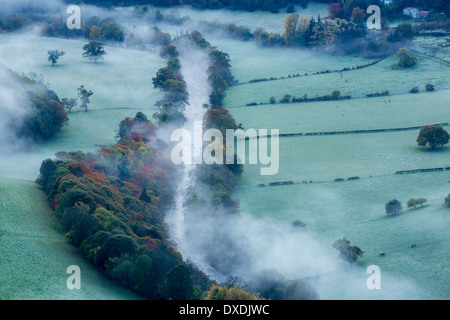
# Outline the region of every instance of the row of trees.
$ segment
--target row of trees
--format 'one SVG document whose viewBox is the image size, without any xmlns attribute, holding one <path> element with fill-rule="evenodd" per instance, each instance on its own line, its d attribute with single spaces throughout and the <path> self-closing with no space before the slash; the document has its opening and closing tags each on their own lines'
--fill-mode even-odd
<svg viewBox="0 0 450 320">
<path fill-rule="evenodd" d="M 170 44 L 160 51 L 160 55 L 168 59 L 166 67 L 159 69 L 155 77 L 152 79 L 153 87 L 165 93 L 163 97 L 157 104 L 158 110 L 153 116 L 159 126 L 171 124 L 179 126 L 183 124 L 186 120 L 184 113 L 186 103 L 188 103 L 188 95 L 186 82 L 185 82 L 181 73 L 181 66 L 179 58 L 179 53 L 175 45 Z"/>
<path fill-rule="evenodd" d="M 391 216 L 398 215 L 403 209 L 403 207 L 400 201 L 396 199 L 393 199 L 389 201 L 385 204 L 386 215 Z M 423 206 L 427 201 L 427 199 L 423 198 L 412 198 L 407 201 L 407 208 L 417 208 L 417 206 L 419 206 L 423 207 Z"/>
<path fill-rule="evenodd" d="M 92 41 L 83 46 L 83 50 L 82 57 L 87 59 L 96 63 L 100 60 L 102 60 L 105 58 L 103 56 L 107 54 L 104 48 L 104 44 L 99 42 Z M 48 62 L 51 62 L 53 67 L 58 63 L 59 59 L 65 55 L 65 52 L 61 50 L 48 50 Z"/>
<path fill-rule="evenodd" d="M 90 98 L 93 94 L 94 93 L 90 90 L 86 89 L 84 85 L 82 85 L 77 89 L 78 93 L 77 98 L 62 98 L 61 102 L 63 106 L 68 112 L 69 113 L 71 113 L 72 109 L 78 105 L 78 99 L 82 100 L 81 101 L 80 108 L 84 109 L 85 112 L 89 111 L 88 110 L 88 106 L 90 103 Z"/>
<path fill-rule="evenodd" d="M 171 174 L 171 166 L 155 161 L 158 152 L 147 145 L 154 132 L 154 127 L 144 114 L 138 113 L 135 118 L 122 121 L 118 135 L 119 143 L 111 148 L 104 148 L 93 154 L 59 152 L 56 160 L 45 160 L 42 164 L 38 181 L 47 193 L 51 205 L 55 210 L 72 243 L 81 249 L 85 256 L 101 270 L 124 286 L 150 299 L 200 299 L 214 282 L 192 265 L 184 262 L 180 254 L 168 244 L 163 219 L 164 212 L 171 207 L 173 195 L 169 187 L 169 181 Z M 140 134 L 146 134 L 146 139 Z"/>
</svg>

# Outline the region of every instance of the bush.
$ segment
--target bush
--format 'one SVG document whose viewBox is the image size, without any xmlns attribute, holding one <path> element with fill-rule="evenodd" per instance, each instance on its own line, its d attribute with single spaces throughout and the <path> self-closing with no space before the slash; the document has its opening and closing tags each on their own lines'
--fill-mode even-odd
<svg viewBox="0 0 450 320">
<path fill-rule="evenodd" d="M 410 88 L 410 93 L 418 93 L 419 92 L 419 88 L 416 86 L 414 87 L 411 89 Z"/>
<path fill-rule="evenodd" d="M 280 103 L 290 103 L 291 99 L 291 95 L 287 94 L 283 95 L 285 96 L 280 100 Z"/>
<path fill-rule="evenodd" d="M 431 92 L 435 90 L 435 88 L 433 84 L 427 83 L 429 84 L 426 84 L 425 88 L 427 92 Z"/>
<path fill-rule="evenodd" d="M 386 203 L 385 208 L 386 212 L 388 216 L 396 215 L 400 213 L 402 209 L 402 206 L 399 200 L 393 199 Z"/>
<path fill-rule="evenodd" d="M 396 54 L 396 55 L 398 58 L 398 66 L 402 67 L 403 68 L 408 68 L 414 66 L 418 61 L 414 54 L 412 54 L 411 55 L 409 50 L 405 48 L 401 48 Z"/>
<path fill-rule="evenodd" d="M 427 202 L 427 199 L 423 198 L 420 198 L 416 199 L 412 198 L 407 201 L 407 206 L 408 208 L 412 207 L 416 208 L 417 205 L 423 206 L 423 204 Z"/>
</svg>

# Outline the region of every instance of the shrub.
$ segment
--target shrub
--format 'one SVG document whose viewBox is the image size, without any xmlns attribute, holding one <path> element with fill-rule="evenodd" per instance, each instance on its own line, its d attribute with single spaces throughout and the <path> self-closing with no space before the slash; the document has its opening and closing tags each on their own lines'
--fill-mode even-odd
<svg viewBox="0 0 450 320">
<path fill-rule="evenodd" d="M 419 199 L 412 198 L 407 201 L 407 206 L 408 208 L 412 207 L 416 208 L 417 205 L 423 206 L 423 204 L 427 202 L 427 199 L 423 198 L 417 198 Z"/>
<path fill-rule="evenodd" d="M 419 92 L 419 88 L 416 86 L 414 87 L 411 89 L 410 88 L 410 93 L 418 93 Z"/>
<path fill-rule="evenodd" d="M 433 84 L 427 83 L 429 84 L 426 84 L 425 88 L 427 92 L 431 92 L 435 90 L 435 88 Z"/>
<path fill-rule="evenodd" d="M 400 213 L 402 209 L 402 206 L 399 200 L 393 199 L 386 203 L 385 208 L 386 212 L 388 216 L 396 215 Z"/>
</svg>

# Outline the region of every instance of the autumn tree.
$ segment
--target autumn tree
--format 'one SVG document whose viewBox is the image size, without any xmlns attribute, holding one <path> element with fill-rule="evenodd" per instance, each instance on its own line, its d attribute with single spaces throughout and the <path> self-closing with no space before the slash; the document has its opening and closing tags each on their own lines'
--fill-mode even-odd
<svg viewBox="0 0 450 320">
<path fill-rule="evenodd" d="M 421 206 L 423 207 L 423 204 L 427 202 L 427 199 L 423 198 L 417 198 L 419 199 L 412 198 L 407 201 L 407 207 L 409 208 L 413 207 L 415 208 L 420 205 Z"/>
<path fill-rule="evenodd" d="M 98 26 L 94 25 L 89 29 L 89 38 L 92 39 L 96 40 L 100 39 L 101 36 L 100 29 Z"/>
<path fill-rule="evenodd" d="M 413 37 L 413 32 L 412 25 L 409 23 L 405 22 L 400 24 L 396 27 L 394 34 L 395 40 L 398 41 L 412 40 L 414 36 Z"/>
<path fill-rule="evenodd" d="M 423 127 L 422 127 L 420 131 L 416 141 L 417 141 L 418 145 L 423 147 L 429 145 L 433 149 L 438 148 L 436 147 L 442 146 L 449 143 L 450 136 L 446 130 L 441 126 L 439 125 L 428 125 Z"/>
<path fill-rule="evenodd" d="M 287 16 L 284 22 L 285 31 L 284 36 L 285 43 L 288 45 L 292 44 L 296 34 L 297 26 L 299 19 L 299 15 L 295 13 L 292 13 Z"/>
<path fill-rule="evenodd" d="M 417 59 L 415 55 L 412 54 L 411 55 L 409 50 L 405 48 L 401 48 L 396 54 L 396 56 L 398 59 L 398 66 L 405 68 L 411 67 L 417 64 Z"/>
<path fill-rule="evenodd" d="M 366 18 L 366 14 L 365 11 L 358 7 L 355 7 L 352 11 L 351 19 L 356 25 L 361 26 L 364 24 Z"/>
<path fill-rule="evenodd" d="M 356 246 L 350 246 L 350 241 L 348 240 L 344 237 L 344 238 L 337 240 L 333 243 L 333 248 L 334 248 L 339 251 L 339 257 L 344 260 L 350 262 L 351 264 L 357 261 L 358 257 L 362 257 L 364 252 L 358 247 Z"/>
<path fill-rule="evenodd" d="M 332 19 L 341 18 L 343 13 L 343 8 L 341 4 L 342 3 L 331 3 L 329 6 L 329 18 Z"/>
</svg>

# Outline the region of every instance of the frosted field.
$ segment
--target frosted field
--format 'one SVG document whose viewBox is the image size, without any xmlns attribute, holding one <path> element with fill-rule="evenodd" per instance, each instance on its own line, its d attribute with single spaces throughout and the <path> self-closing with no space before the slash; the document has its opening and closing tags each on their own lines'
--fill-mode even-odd
<svg viewBox="0 0 450 320">
<path fill-rule="evenodd" d="M 391 95 L 408 93 L 412 87 L 418 86 L 421 91 L 425 91 L 425 84 L 432 83 L 437 90 L 450 89 L 449 66 L 443 65 L 434 59 L 418 54 L 419 64 L 412 69 L 404 70 L 392 70 L 391 66 L 397 62 L 396 58 L 392 56 L 374 65 L 363 69 L 347 71 L 348 72 L 312 75 L 296 78 L 290 78 L 282 80 L 253 83 L 232 87 L 226 99 L 227 107 L 244 106 L 248 103 L 268 103 L 272 95 L 278 102 L 286 93 L 299 98 L 306 94 L 309 98 L 331 94 L 335 90 L 339 90 L 342 95 L 350 95 L 354 98 L 364 97 L 368 94 L 389 90 Z M 315 65 L 315 72 L 327 69 L 331 70 L 340 69 L 338 65 L 332 66 L 332 56 L 323 56 L 326 61 L 321 68 L 320 64 Z M 365 63 L 352 63 L 344 66 L 350 66 L 365 64 Z M 286 70 L 284 76 L 297 73 Z M 312 72 L 311 70 L 299 71 L 299 73 Z M 306 59 L 309 69 L 311 64 Z M 246 72 L 251 72 L 250 67 Z M 240 60 L 236 56 L 234 60 Z M 366 60 L 368 64 L 372 60 Z M 243 69 L 238 72 L 245 72 Z"/>
<path fill-rule="evenodd" d="M 31 161 L 32 165 L 28 165 L 17 172 L 13 172 L 8 167 L 3 174 L 9 177 L 17 177 L 33 180 L 37 177 L 40 164 L 45 157 L 53 157 L 54 153 L 62 150 L 67 151 L 74 151 L 81 150 L 87 152 L 96 150 L 99 145 L 109 145 L 114 144 L 114 138 L 120 122 L 127 116 L 132 117 L 139 111 L 144 112 L 150 119 L 156 110 L 154 105 L 161 97 L 160 93 L 153 89 L 152 80 L 158 69 L 166 63 L 155 53 L 115 47 L 105 47 L 106 55 L 104 61 L 95 64 L 87 61 L 81 57 L 83 47 L 85 43 L 81 41 L 25 36 L 19 37 L 16 45 L 17 36 L 3 35 L 0 38 L 0 62 L 16 72 L 28 74 L 32 72 L 41 75 L 50 88 L 56 92 L 60 98 L 75 98 L 77 94 L 77 88 L 83 83 L 88 90 L 93 90 L 94 95 L 90 99 L 89 112 L 85 112 L 79 107 L 74 108 L 69 116 L 69 125 L 63 128 L 57 138 L 22 156 L 18 155 L 19 160 Z M 51 48 L 65 51 L 66 55 L 62 57 L 57 65 L 53 68 L 47 61 L 47 52 Z"/>
<path fill-rule="evenodd" d="M 167 14 L 171 14 L 177 17 L 190 17 L 190 22 L 195 23 L 204 21 L 211 22 L 216 22 L 222 24 L 229 24 L 233 23 L 238 26 L 244 26 L 248 27 L 253 31 L 257 28 L 261 27 L 270 32 L 281 33 L 284 31 L 284 27 L 283 23 L 287 15 L 286 10 L 282 10 L 277 14 L 264 11 L 246 12 L 242 11 L 220 10 L 199 10 L 193 9 L 187 6 L 168 8 L 158 8 L 147 5 L 149 9 L 154 11 L 158 10 L 163 13 Z M 328 15 L 328 5 L 321 3 L 310 3 L 306 9 L 304 9 L 300 6 L 295 6 L 296 13 L 301 17 L 305 16 L 309 18 L 313 17 L 317 18 L 318 15 L 324 17 Z M 122 9 L 130 11 L 134 9 L 134 7 Z M 177 26 L 172 26 L 173 30 L 177 30 Z M 165 29 L 171 28 L 168 25 Z"/>
<path fill-rule="evenodd" d="M 448 275 L 448 263 L 450 259 L 450 245 L 448 231 L 450 220 L 448 209 L 442 206 L 443 200 L 448 193 L 448 173 L 424 173 L 404 176 L 390 176 L 337 183 L 333 182 L 259 188 L 255 187 L 239 189 L 235 196 L 241 201 L 241 210 L 244 215 L 258 216 L 262 219 L 272 219 L 287 226 L 298 219 L 306 223 L 306 233 L 314 236 L 325 248 L 330 247 L 335 240 L 345 237 L 365 252 L 363 257 L 355 268 L 356 278 L 352 279 L 331 266 L 323 266 L 323 273 L 332 273 L 311 282 L 323 299 L 354 299 L 399 297 L 403 299 L 449 299 L 448 287 L 450 283 Z M 367 276 L 364 269 L 373 264 L 381 267 L 382 277 L 382 291 L 372 292 L 363 290 Z M 315 276 L 306 270 L 287 264 L 274 265 L 288 277 L 293 278 Z M 384 204 L 394 197 L 403 203 L 404 213 L 394 217 L 385 217 Z M 412 210 L 406 209 L 406 201 L 412 197 L 424 197 L 429 200 L 425 207 Z M 297 249 L 287 249 L 293 257 L 303 250 L 303 245 L 298 242 Z M 385 252 L 384 258 L 378 255 Z M 410 248 L 415 244 L 418 248 Z M 320 261 L 320 255 L 316 257 Z"/>
<path fill-rule="evenodd" d="M 450 94 L 450 89 L 428 93 L 424 92 L 417 94 L 407 94 L 383 97 L 356 99 L 337 101 L 281 104 L 271 104 L 254 106 L 234 107 L 228 109 L 243 123 L 245 128 L 272 129 L 280 129 L 280 133 L 296 133 L 319 132 L 378 129 L 412 127 L 428 124 L 442 123 L 450 121 L 450 111 L 448 107 L 448 98 Z"/>
<path fill-rule="evenodd" d="M 394 175 L 397 170 L 442 167 L 450 165 L 448 147 L 433 151 L 419 150 L 416 141 L 419 130 L 395 132 L 280 138 L 280 169 L 276 176 L 260 176 L 260 165 L 246 165 L 243 176 L 235 193 L 240 202 L 243 215 L 269 220 L 286 227 L 298 218 L 306 224 L 306 234 L 314 238 L 325 248 L 330 247 L 335 240 L 345 237 L 365 252 L 364 256 L 356 266 L 341 271 L 336 265 L 319 265 L 318 272 L 312 272 L 304 262 L 309 256 L 300 257 L 308 244 L 299 240 L 296 247 L 286 246 L 284 254 L 297 263 L 297 267 L 282 260 L 275 267 L 289 278 L 308 278 L 323 299 L 448 299 L 450 250 L 448 229 L 450 225 L 449 210 L 442 205 L 449 192 L 449 172 Z M 432 57 L 431 45 L 418 54 L 419 64 L 411 70 L 393 70 L 389 67 L 397 61 L 392 57 L 365 69 L 333 74 L 328 74 L 236 86 L 227 91 L 226 105 L 238 122 L 242 122 L 245 128 L 264 129 L 279 129 L 281 133 L 298 133 L 410 127 L 449 121 L 450 68 Z M 271 95 L 279 99 L 286 93 L 299 97 L 329 94 L 334 90 L 340 90 L 342 94 L 350 94 L 357 99 L 338 101 L 246 106 L 250 102 L 268 102 Z M 334 69 L 340 68 L 340 61 L 333 66 L 333 57 L 322 55 L 312 67 L 308 60 L 286 63 L 305 68 L 306 72 L 325 70 L 328 64 Z M 382 291 L 368 291 L 364 285 L 367 279 L 366 268 L 371 265 L 379 265 L 382 273 Z M 235 55 L 231 55 L 234 74 L 246 74 L 247 79 L 260 77 L 265 68 L 260 67 L 258 76 L 252 77 L 255 68 L 233 63 L 248 55 L 235 49 Z M 402 202 L 404 210 L 399 216 L 388 218 L 385 213 L 385 203 L 394 198 Z M 425 207 L 414 210 L 406 209 L 407 199 L 423 197 L 429 199 Z M 256 184 L 290 180 L 301 183 L 287 186 L 259 187 Z M 364 95 L 388 89 L 392 96 L 367 99 Z M 333 179 L 360 176 L 361 180 L 337 183 Z M 423 91 L 427 82 L 433 83 L 438 91 L 429 93 Z M 273 63 L 273 56 L 260 60 L 260 66 Z M 417 85 L 422 93 L 411 95 L 408 90 Z M 324 251 L 315 258 L 321 262 Z M 287 68 L 280 74 L 294 73 Z M 345 66 L 364 64 L 358 61 Z M 441 49 L 436 51 L 448 59 Z"/>
<path fill-rule="evenodd" d="M 259 166 L 247 166 L 234 194 L 240 201 L 243 217 L 287 227 L 298 218 L 307 224 L 306 235 L 314 239 L 321 247 L 303 259 L 302 254 L 309 248 L 303 237 L 282 238 L 277 241 L 289 241 L 280 254 L 297 259 L 299 265 L 269 258 L 260 260 L 261 267 L 276 267 L 288 280 L 328 273 L 310 281 L 323 299 L 407 298 L 448 299 L 450 250 L 449 243 L 450 210 L 441 206 L 449 191 L 449 172 L 393 175 L 398 170 L 449 166 L 449 147 L 433 152 L 418 150 L 416 141 L 418 130 L 413 131 L 330 136 L 280 138 L 280 170 L 276 176 L 260 176 Z M 41 190 L 33 183 L 42 161 L 60 151 L 94 151 L 100 145 L 112 145 L 120 121 L 142 110 L 150 119 L 161 96 L 152 86 L 151 79 L 166 62 L 155 53 L 108 46 L 104 62 L 93 64 L 81 59 L 83 41 L 13 35 L 0 35 L 0 62 L 17 72 L 41 74 L 60 98 L 76 96 L 78 87 L 83 84 L 94 93 L 88 114 L 77 108 L 70 116 L 70 124 L 53 140 L 28 152 L 0 157 L 0 299 L 136 299 L 134 295 L 114 285 L 98 273 L 66 240 Z M 450 122 L 448 106 L 450 92 L 449 67 L 430 56 L 433 43 L 427 44 L 416 68 L 409 70 L 390 70 L 396 59 L 391 57 L 369 68 L 336 74 L 327 74 L 237 86 L 228 91 L 226 105 L 238 123 L 242 122 L 245 128 L 266 129 L 280 129 L 280 133 L 357 130 L 417 126 L 433 123 Z M 230 55 L 234 76 L 242 82 L 258 78 L 339 69 L 368 63 L 374 60 L 346 57 L 333 57 L 324 53 L 257 47 L 252 43 L 207 36 L 208 41 Z M 212 17 L 252 27 L 282 28 L 285 14 L 220 12 L 213 16 L 209 12 L 182 9 L 180 16 L 191 14 L 194 20 Z M 330 255 L 336 260 L 337 253 L 330 245 L 343 236 L 365 251 L 363 259 L 351 269 L 351 275 L 341 273 L 335 264 L 327 265 Z M 339 101 L 268 105 L 245 107 L 250 102 L 268 102 L 272 95 L 278 100 L 286 93 L 299 97 L 330 94 L 335 89 L 359 99 Z M 385 217 L 384 204 L 395 197 L 405 206 L 410 197 L 424 197 L 429 200 L 424 208 L 405 210 L 400 216 L 389 218 Z M 82 292 L 74 293 L 66 289 L 66 267 L 74 263 L 83 269 Z M 381 267 L 383 291 L 369 292 L 365 286 L 367 275 L 364 270 L 373 263 Z M 316 182 L 289 186 L 257 188 L 256 184 L 287 180 Z M 54 68 L 47 61 L 48 49 L 64 50 L 66 54 Z M 387 90 L 393 95 L 387 97 L 365 99 L 365 94 Z M 423 92 L 424 84 L 432 82 L 438 91 L 431 93 Z M 359 181 L 323 182 L 353 176 L 361 176 Z M 416 84 L 422 92 L 415 95 L 407 93 Z M 449 59 L 444 49 L 436 51 L 436 56 Z M 301 262 L 313 257 L 311 264 Z M 420 42 L 416 42 L 416 50 L 420 49 Z M 238 23 L 244 18 L 248 23 Z"/>
<path fill-rule="evenodd" d="M 67 240 L 64 236 L 64 232 L 49 206 L 45 195 L 36 184 L 26 181 L 0 179 L 0 298 L 9 300 L 66 299 L 86 300 L 139 299 L 136 295 L 118 286 L 97 271 Z M 81 290 L 69 290 L 66 286 L 66 281 L 70 274 L 65 273 L 69 265 L 78 265 L 81 270 Z"/>
<path fill-rule="evenodd" d="M 87 114 L 77 107 L 72 110 L 69 123 L 54 140 L 26 152 L 0 156 L 0 256 L 0 299 L 138 299 L 139 297 L 115 284 L 101 274 L 65 239 L 64 234 L 47 202 L 45 195 L 33 181 L 37 178 L 42 161 L 47 158 L 53 158 L 57 151 L 80 151 L 89 152 L 98 149 L 98 145 L 112 145 L 120 121 L 128 116 L 133 117 L 137 111 L 144 111 L 150 118 L 155 110 L 154 103 L 160 99 L 159 93 L 154 90 L 151 79 L 164 62 L 157 53 L 146 52 L 113 47 L 106 47 L 107 54 L 104 61 L 96 64 L 90 63 L 81 58 L 82 48 L 85 43 L 80 41 L 12 35 L 0 35 L 0 62 L 18 73 L 28 73 L 32 72 L 42 75 L 44 79 L 60 98 L 76 98 L 77 88 L 82 84 L 94 92 Z M 66 268 L 70 265 L 79 265 L 82 273 L 82 290 L 71 291 L 66 288 Z M 66 54 L 54 68 L 47 61 L 47 51 L 50 49 L 64 50 Z"/>
</svg>

